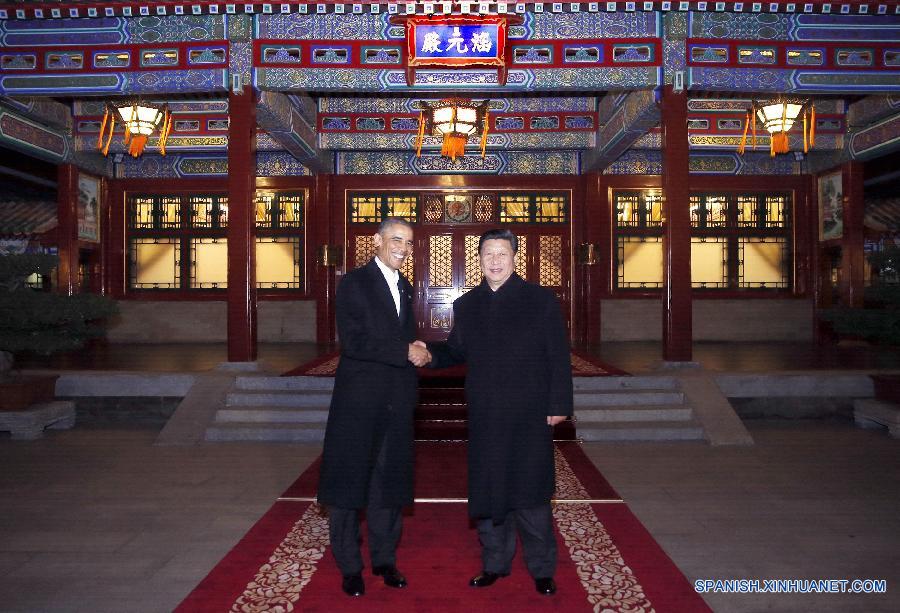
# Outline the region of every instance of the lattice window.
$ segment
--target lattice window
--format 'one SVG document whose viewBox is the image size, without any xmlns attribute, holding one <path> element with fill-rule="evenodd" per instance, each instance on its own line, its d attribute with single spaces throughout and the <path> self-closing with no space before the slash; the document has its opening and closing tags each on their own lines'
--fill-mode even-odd
<svg viewBox="0 0 900 613">
<path fill-rule="evenodd" d="M 272 212 L 275 196 L 275 194 L 270 192 L 257 192 L 255 204 L 255 222 L 257 227 L 271 227 L 272 225 L 274 216 Z"/>
<path fill-rule="evenodd" d="M 527 236 L 521 235 L 517 235 L 518 243 L 518 249 L 515 262 L 515 272 L 523 279 L 528 279 L 527 272 Z"/>
<path fill-rule="evenodd" d="M 265 237 L 256 239 L 256 283 L 258 288 L 280 289 L 301 288 L 302 241 L 295 237 Z"/>
<path fill-rule="evenodd" d="M 138 196 L 130 199 L 129 213 L 130 229 L 164 229 L 177 228 L 181 226 L 181 198 L 177 196 Z"/>
<path fill-rule="evenodd" d="M 786 240 L 780 237 L 741 237 L 738 242 L 739 254 L 739 265 L 738 270 L 739 288 L 788 288 L 790 279 L 789 270 L 790 260 Z"/>
<path fill-rule="evenodd" d="M 304 200 L 304 193 L 280 193 L 276 195 L 277 206 L 275 208 L 277 227 L 302 227 L 304 218 L 303 210 Z"/>
<path fill-rule="evenodd" d="M 754 195 L 740 195 L 736 196 L 737 220 L 738 225 L 742 227 L 757 227 L 760 221 L 759 198 Z"/>
<path fill-rule="evenodd" d="M 382 218 L 381 203 L 381 197 L 377 196 L 360 196 L 356 195 L 351 197 L 349 210 L 350 216 L 350 221 L 354 223 L 376 223 L 380 222 Z"/>
<path fill-rule="evenodd" d="M 558 287 L 562 285 L 562 237 L 558 236 L 540 236 L 539 241 L 539 282 L 541 286 Z"/>
<path fill-rule="evenodd" d="M 373 236 L 369 235 L 357 235 L 355 238 L 355 246 L 354 255 L 355 253 L 354 268 L 355 268 L 365 265 L 370 260 L 374 253 L 375 249 Z"/>
<path fill-rule="evenodd" d="M 480 236 L 476 235 L 465 235 L 465 263 L 464 288 L 470 288 L 475 287 L 481 283 L 483 276 L 480 263 L 478 248 Z"/>
<path fill-rule="evenodd" d="M 663 276 L 663 260 L 662 237 L 620 237 L 617 242 L 617 288 L 658 288 L 662 286 Z"/>
<path fill-rule="evenodd" d="M 129 284 L 131 288 L 140 289 L 175 289 L 179 287 L 181 274 L 180 240 L 175 238 L 137 238 L 131 240 L 129 251 Z"/>
<path fill-rule="evenodd" d="M 191 226 L 195 228 L 210 228 L 219 229 L 227 227 L 227 217 L 228 213 L 227 196 L 190 196 L 188 200 Z"/>
<path fill-rule="evenodd" d="M 691 225 L 696 228 L 724 227 L 727 224 L 728 200 L 725 195 L 695 195 L 690 197 Z"/>
<path fill-rule="evenodd" d="M 561 223 L 566 221 L 567 217 L 566 197 L 559 195 L 537 195 L 535 198 L 535 221 L 539 223 Z"/>
<path fill-rule="evenodd" d="M 437 195 L 426 195 L 424 198 L 424 208 L 423 212 L 425 223 L 441 223 L 443 220 L 444 209 L 441 197 Z"/>
<path fill-rule="evenodd" d="M 190 243 L 190 287 L 212 289 L 227 288 L 227 267 L 228 259 L 227 240 L 218 238 L 191 238 Z"/>
<path fill-rule="evenodd" d="M 505 194 L 500 196 L 499 218 L 501 222 L 526 222 L 530 221 L 530 197 L 526 195 L 507 195 Z"/>
<path fill-rule="evenodd" d="M 453 280 L 452 241 L 452 236 L 448 235 L 434 235 L 429 237 L 429 287 L 453 287 Z"/>
<path fill-rule="evenodd" d="M 417 221 L 417 204 L 418 200 L 416 196 L 387 196 L 386 205 L 385 216 L 398 217 L 411 222 Z"/>
<path fill-rule="evenodd" d="M 477 223 L 485 223 L 493 221 L 494 215 L 495 202 L 492 196 L 485 194 L 481 194 L 476 197 L 474 207 L 474 218 Z"/>
<path fill-rule="evenodd" d="M 768 195 L 764 197 L 765 222 L 765 226 L 769 228 L 781 228 L 785 227 L 785 220 L 787 212 L 787 198 L 783 195 Z"/>
<path fill-rule="evenodd" d="M 662 196 L 659 190 L 643 190 L 641 191 L 626 191 L 616 192 L 613 197 L 616 214 L 616 225 L 621 228 L 660 227 L 662 218 Z"/>
<path fill-rule="evenodd" d="M 692 237 L 691 242 L 691 283 L 693 288 L 723 288 L 728 286 L 728 260 L 727 253 L 728 239 L 724 237 Z"/>
</svg>

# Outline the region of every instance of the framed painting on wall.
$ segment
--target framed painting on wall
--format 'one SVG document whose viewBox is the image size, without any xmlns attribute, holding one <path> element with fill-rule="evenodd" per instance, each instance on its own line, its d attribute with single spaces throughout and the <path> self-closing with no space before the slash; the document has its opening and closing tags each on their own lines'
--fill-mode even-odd
<svg viewBox="0 0 900 613">
<path fill-rule="evenodd" d="M 820 241 L 841 238 L 843 225 L 842 214 L 843 197 L 842 190 L 842 175 L 839 171 L 818 177 L 818 194 L 820 229 Z"/>
<path fill-rule="evenodd" d="M 91 242 L 99 242 L 100 238 L 99 221 L 100 179 L 82 174 L 78 174 L 78 183 L 77 221 L 78 231 L 78 239 Z"/>
</svg>

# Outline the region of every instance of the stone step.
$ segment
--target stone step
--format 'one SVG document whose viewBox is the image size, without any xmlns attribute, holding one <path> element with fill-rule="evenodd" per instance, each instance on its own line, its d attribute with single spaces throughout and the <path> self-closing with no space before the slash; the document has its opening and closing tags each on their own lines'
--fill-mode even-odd
<svg viewBox="0 0 900 613">
<path fill-rule="evenodd" d="M 658 421 L 689 421 L 694 414 L 691 407 L 667 405 L 659 406 L 643 405 L 641 406 L 613 406 L 598 408 L 578 409 L 575 413 L 579 430 L 582 426 L 595 422 L 635 422 Z"/>
<path fill-rule="evenodd" d="M 334 377 L 295 376 L 291 377 L 265 376 L 241 376 L 236 378 L 235 389 L 240 390 L 273 391 L 326 391 L 330 393 L 334 385 Z"/>
<path fill-rule="evenodd" d="M 235 441 L 274 442 L 290 442 L 319 443 L 323 441 L 325 430 L 324 424 L 296 424 L 268 425 L 252 423 L 238 423 L 217 424 L 208 427 L 205 433 L 205 440 L 217 442 Z"/>
<path fill-rule="evenodd" d="M 603 377 L 573 377 L 573 386 L 576 391 L 601 390 L 611 391 L 618 390 L 678 390 L 678 380 L 671 376 L 605 376 Z"/>
<path fill-rule="evenodd" d="M 585 441 L 668 441 L 705 440 L 704 430 L 698 422 L 692 420 L 685 422 L 669 422 L 665 421 L 653 422 L 640 421 L 628 422 L 613 422 L 609 423 L 595 422 L 588 424 L 579 422 L 577 426 L 578 437 Z"/>
<path fill-rule="evenodd" d="M 216 412 L 215 423 L 244 422 L 281 424 L 282 423 L 316 423 L 323 424 L 327 422 L 328 410 L 299 408 L 279 406 L 255 406 L 251 407 L 240 407 L 220 409 Z"/>
<path fill-rule="evenodd" d="M 245 391 L 243 392 L 231 392 L 226 396 L 226 407 L 246 406 L 295 407 L 329 408 L 331 400 L 331 391 Z"/>
<path fill-rule="evenodd" d="M 611 406 L 631 406 L 638 405 L 643 406 L 682 405 L 684 401 L 683 393 L 676 391 L 648 391 L 642 390 L 620 391 L 606 391 L 593 390 L 589 391 L 577 391 L 574 395 L 574 407 L 579 408 L 595 408 Z"/>
</svg>

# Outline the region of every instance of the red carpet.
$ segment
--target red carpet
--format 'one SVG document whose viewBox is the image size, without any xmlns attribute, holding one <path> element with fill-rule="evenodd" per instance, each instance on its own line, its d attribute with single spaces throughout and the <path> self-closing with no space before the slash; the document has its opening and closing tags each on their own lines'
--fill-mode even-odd
<svg viewBox="0 0 900 613">
<path fill-rule="evenodd" d="M 603 376 L 628 375 L 626 372 L 604 363 L 587 354 L 573 350 L 571 354 L 573 376 Z M 306 363 L 283 374 L 282 376 L 334 376 L 339 362 L 339 351 L 334 351 Z M 424 379 L 433 378 L 463 378 L 465 374 L 465 365 L 442 369 L 419 369 L 419 375 Z"/>
<path fill-rule="evenodd" d="M 327 521 L 313 502 L 298 499 L 313 497 L 319 462 L 310 467 L 175 610 L 182 612 L 229 611 L 390 611 L 394 612 L 497 611 L 709 611 L 708 607 L 583 453 L 578 443 L 557 443 L 557 501 L 554 506 L 559 552 L 556 595 L 548 598 L 538 595 L 518 553 L 511 575 L 489 588 L 478 590 L 467 586 L 468 578 L 480 569 L 480 549 L 463 503 L 418 501 L 407 513 L 397 564 L 410 580 L 409 588 L 398 590 L 385 587 L 380 580 L 365 572 L 367 595 L 353 600 L 340 592 L 340 575 L 327 549 Z M 465 496 L 464 444 L 417 443 L 417 498 L 455 498 Z"/>
</svg>

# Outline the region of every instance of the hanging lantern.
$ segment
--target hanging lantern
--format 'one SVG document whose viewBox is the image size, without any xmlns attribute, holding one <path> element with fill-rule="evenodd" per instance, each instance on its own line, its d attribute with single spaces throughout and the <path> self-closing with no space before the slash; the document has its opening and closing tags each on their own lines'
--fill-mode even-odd
<svg viewBox="0 0 900 613">
<path fill-rule="evenodd" d="M 805 154 L 814 145 L 815 137 L 815 108 L 810 100 L 799 100 L 781 99 L 773 102 L 763 103 L 754 101 L 748 110 L 741 143 L 738 149 L 739 154 L 743 154 L 745 150 L 748 132 L 752 125 L 753 148 L 756 149 L 756 140 L 757 120 L 770 136 L 770 154 L 773 158 L 776 154 L 789 152 L 789 133 L 797 122 L 802 119 L 802 129 Z"/>
<path fill-rule="evenodd" d="M 489 110 L 489 100 L 485 100 L 480 103 L 460 98 L 450 98 L 432 102 L 426 100 L 421 103 L 419 130 L 416 141 L 417 157 L 421 155 L 421 150 L 425 134 L 442 137 L 442 145 L 441 154 L 454 160 L 463 156 L 468 137 L 480 133 L 481 137 L 481 156 L 485 158 L 486 141 L 489 128 L 488 114 Z"/>
<path fill-rule="evenodd" d="M 132 100 L 107 104 L 97 141 L 97 148 L 101 150 L 103 154 L 107 156 L 117 118 L 124 126 L 124 143 L 128 148 L 128 153 L 135 158 L 142 154 L 149 138 L 155 131 L 159 131 L 159 145 L 161 154 L 165 156 L 165 145 L 172 128 L 172 117 L 166 104 L 160 104 L 143 101 L 136 101 Z"/>
</svg>

